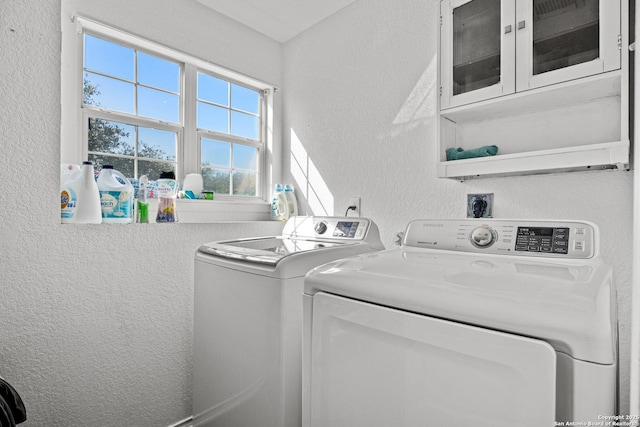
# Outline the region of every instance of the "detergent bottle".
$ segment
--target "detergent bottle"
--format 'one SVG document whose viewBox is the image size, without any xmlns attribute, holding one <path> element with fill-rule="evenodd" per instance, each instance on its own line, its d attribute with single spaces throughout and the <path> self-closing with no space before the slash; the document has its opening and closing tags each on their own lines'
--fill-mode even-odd
<svg viewBox="0 0 640 427">
<path fill-rule="evenodd" d="M 100 196 L 95 179 L 93 163 L 89 161 L 85 161 L 81 167 L 77 165 L 69 164 L 63 164 L 61 167 L 60 186 L 61 202 L 61 223 L 101 224 Z"/>
<path fill-rule="evenodd" d="M 127 178 L 121 173 L 114 169 L 112 165 L 104 165 L 97 179 L 97 183 L 100 193 L 100 199 L 103 223 L 129 223 L 133 222 L 133 201 L 134 191 L 133 187 Z"/>
<path fill-rule="evenodd" d="M 287 203 L 288 217 L 297 216 L 298 214 L 297 200 L 293 188 L 290 184 L 286 184 L 284 188 L 284 192 L 285 198 Z"/>
</svg>

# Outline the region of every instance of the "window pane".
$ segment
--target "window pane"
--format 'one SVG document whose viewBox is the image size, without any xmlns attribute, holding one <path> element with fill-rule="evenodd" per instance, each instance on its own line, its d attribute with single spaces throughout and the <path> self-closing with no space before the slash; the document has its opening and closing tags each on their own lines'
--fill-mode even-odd
<svg viewBox="0 0 640 427">
<path fill-rule="evenodd" d="M 256 196 L 257 180 L 257 174 L 253 173 L 248 173 L 244 172 L 234 171 L 233 174 L 233 194 L 235 195 Z"/>
<path fill-rule="evenodd" d="M 233 109 L 238 109 L 256 114 L 258 114 L 259 108 L 259 94 L 257 91 L 246 88 L 238 85 L 232 84 L 231 87 L 231 105 Z"/>
<path fill-rule="evenodd" d="M 473 0 L 458 7 L 453 10 L 453 94 L 457 95 L 500 83 L 501 16 L 501 0 Z"/>
<path fill-rule="evenodd" d="M 229 110 L 211 105 L 199 102 L 197 107 L 197 127 L 223 133 L 229 133 L 229 129 L 228 120 Z"/>
<path fill-rule="evenodd" d="M 179 96 L 160 91 L 139 86 L 138 109 L 138 115 L 148 117 L 163 121 L 175 123 L 179 123 Z"/>
<path fill-rule="evenodd" d="M 259 140 L 259 122 L 258 117 L 251 115 L 233 111 L 231 113 L 231 134 L 237 136 L 248 138 L 254 140 Z"/>
<path fill-rule="evenodd" d="M 138 56 L 138 82 L 145 85 L 151 86 L 173 92 L 180 93 L 180 68 L 179 64 L 162 59 L 139 51 Z"/>
<path fill-rule="evenodd" d="M 599 0 L 568 1 L 551 3 L 547 1 L 533 0 L 533 74 L 538 74 L 590 61 L 599 58 Z"/>
<path fill-rule="evenodd" d="M 135 127 L 131 125 L 94 118 L 89 118 L 88 141 L 88 151 L 124 155 L 134 155 L 135 145 Z"/>
<path fill-rule="evenodd" d="M 134 50 L 87 34 L 85 34 L 84 43 L 85 41 L 84 52 L 84 67 L 102 73 L 128 80 L 134 81 L 134 60 L 135 62 Z"/>
<path fill-rule="evenodd" d="M 112 165 L 114 169 L 120 172 L 130 179 L 134 178 L 134 160 L 132 159 L 114 157 L 103 155 L 99 155 L 89 154 L 88 159 L 94 162 L 95 167 L 96 171 L 100 170 L 104 165 Z"/>
<path fill-rule="evenodd" d="M 257 160 L 258 152 L 257 148 L 236 144 L 234 144 L 233 149 L 233 168 L 243 169 L 255 171 L 257 170 Z"/>
<path fill-rule="evenodd" d="M 91 73 L 85 73 L 84 80 L 84 90 L 85 104 L 95 105 L 104 108 L 131 114 L 135 114 L 134 107 L 134 95 L 135 87 L 133 84 Z M 91 93 L 90 97 L 90 102 L 87 102 L 88 92 Z"/>
<path fill-rule="evenodd" d="M 205 100 L 214 103 L 229 107 L 229 82 L 204 74 L 198 73 L 198 99 Z"/>
<path fill-rule="evenodd" d="M 201 162 L 203 167 L 210 166 L 218 166 L 228 168 L 230 168 L 230 163 L 231 145 L 230 143 L 203 138 L 201 141 Z"/>
<path fill-rule="evenodd" d="M 212 191 L 218 194 L 230 194 L 230 170 L 212 169 L 207 168 L 200 171 L 203 177 L 203 186 L 205 191 Z"/>
<path fill-rule="evenodd" d="M 147 175 L 150 180 L 155 180 L 160 179 L 161 172 L 175 171 L 175 164 L 170 162 L 158 162 L 139 160 L 138 163 L 138 178 L 143 175 Z"/>
<path fill-rule="evenodd" d="M 138 132 L 138 150 L 139 156 L 147 158 L 176 161 L 176 154 L 177 134 L 174 132 L 165 131 L 151 128 L 139 127 Z"/>
</svg>

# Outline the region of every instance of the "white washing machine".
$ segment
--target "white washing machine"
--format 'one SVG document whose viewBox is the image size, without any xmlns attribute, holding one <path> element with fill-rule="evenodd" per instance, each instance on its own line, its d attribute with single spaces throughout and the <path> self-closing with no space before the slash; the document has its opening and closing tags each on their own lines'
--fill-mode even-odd
<svg viewBox="0 0 640 427">
<path fill-rule="evenodd" d="M 482 219 L 478 220 L 417 220 L 408 224 L 401 247 L 328 263 L 309 272 L 304 283 L 303 427 L 342 427 L 401 426 L 548 427 L 559 425 L 602 425 L 604 417 L 617 414 L 617 325 L 616 300 L 611 268 L 598 256 L 599 234 L 595 224 L 577 221 L 527 221 Z"/>
<path fill-rule="evenodd" d="M 307 217 L 293 217 L 286 222 L 281 236 L 265 237 L 208 243 L 198 249 L 195 256 L 193 407 L 195 426 L 248 427 L 299 427 L 301 423 L 301 406 L 302 297 L 304 276 L 312 268 L 335 259 L 384 249 L 376 223 L 367 218 Z"/>
</svg>

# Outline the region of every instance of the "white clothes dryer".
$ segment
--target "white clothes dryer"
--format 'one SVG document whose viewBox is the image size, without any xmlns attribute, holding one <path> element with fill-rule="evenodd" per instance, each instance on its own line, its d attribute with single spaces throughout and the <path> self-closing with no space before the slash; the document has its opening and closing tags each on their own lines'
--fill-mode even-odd
<svg viewBox="0 0 640 427">
<path fill-rule="evenodd" d="M 312 268 L 335 259 L 383 249 L 377 225 L 371 219 L 350 217 L 293 217 L 286 222 L 281 236 L 262 237 L 209 243 L 199 247 L 195 255 L 193 404 L 194 426 L 247 427 L 301 427 L 301 391 L 302 299 L 304 275 Z"/>
<path fill-rule="evenodd" d="M 599 237 L 596 225 L 578 221 L 469 220 L 417 220 L 408 224 L 401 247 L 328 263 L 309 272 L 305 280 L 303 368 L 303 427 L 433 426 L 446 427 L 550 427 L 556 425 L 595 425 L 617 412 L 617 304 L 611 268 L 599 256 Z"/>
</svg>

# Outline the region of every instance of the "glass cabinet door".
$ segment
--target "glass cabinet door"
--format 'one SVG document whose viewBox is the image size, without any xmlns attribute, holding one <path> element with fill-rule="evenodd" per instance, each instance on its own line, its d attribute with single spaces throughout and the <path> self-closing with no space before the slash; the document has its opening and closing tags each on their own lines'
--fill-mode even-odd
<svg viewBox="0 0 640 427">
<path fill-rule="evenodd" d="M 517 14 L 517 56 L 518 60 L 517 81 L 517 90 L 524 90 L 600 73 L 621 67 L 618 46 L 620 7 L 618 0 L 550 0 L 519 0 L 516 6 Z"/>
<path fill-rule="evenodd" d="M 454 8 L 452 13 L 453 17 L 453 96 L 494 85 L 500 82 L 500 58 L 501 54 L 500 31 L 500 0 L 476 0 Z"/>
<path fill-rule="evenodd" d="M 599 0 L 533 0 L 533 76 L 538 74 L 590 61 L 599 58 Z"/>
<path fill-rule="evenodd" d="M 443 98 L 442 107 L 446 108 L 502 95 L 513 91 L 514 58 L 513 47 L 505 48 L 505 44 L 513 43 L 514 30 L 512 25 L 505 24 L 504 13 L 511 14 L 512 21 L 515 11 L 513 0 L 443 0 L 441 7 L 442 22 L 441 31 L 441 69 Z"/>
</svg>

